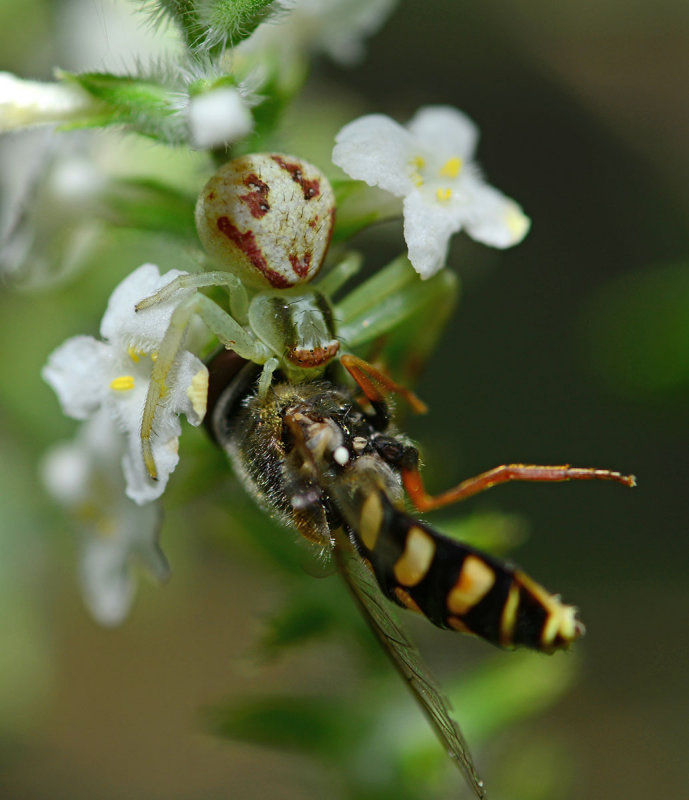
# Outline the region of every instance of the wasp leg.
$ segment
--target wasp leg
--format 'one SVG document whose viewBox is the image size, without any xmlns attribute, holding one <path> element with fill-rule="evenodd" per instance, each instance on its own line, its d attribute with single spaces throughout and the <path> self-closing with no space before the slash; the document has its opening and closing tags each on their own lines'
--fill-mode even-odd
<svg viewBox="0 0 689 800">
<path fill-rule="evenodd" d="M 187 329 L 192 316 L 198 315 L 224 346 L 246 359 L 260 364 L 266 362 L 270 356 L 266 348 L 244 329 L 240 324 L 205 295 L 195 294 L 176 307 L 171 316 L 168 328 L 162 340 L 152 371 L 143 413 L 141 428 L 142 452 L 146 468 L 151 478 L 156 479 L 157 471 L 153 456 L 151 439 L 153 432 L 156 411 L 166 390 L 166 384 L 183 344 Z"/>
<path fill-rule="evenodd" d="M 371 364 L 351 354 L 345 354 L 340 358 L 340 362 L 347 370 L 364 393 L 383 423 L 387 422 L 388 414 L 385 396 L 394 393 L 400 395 L 416 413 L 426 413 L 427 407 L 412 391 L 398 384 L 380 370 Z"/>
<path fill-rule="evenodd" d="M 589 468 L 576 468 L 568 465 L 550 466 L 519 464 L 502 465 L 462 482 L 456 486 L 438 495 L 431 495 L 427 493 L 417 465 L 402 465 L 400 469 L 405 490 L 415 507 L 420 511 L 429 511 L 464 500 L 493 486 L 511 481 L 558 482 L 573 480 L 611 480 L 633 488 L 636 484 L 635 476 L 605 469 Z"/>
<path fill-rule="evenodd" d="M 232 316 L 241 324 L 246 324 L 248 317 L 248 297 L 245 287 L 235 275 L 221 271 L 212 271 L 208 272 L 181 275 L 167 284 L 154 294 L 140 301 L 134 309 L 138 312 L 171 299 L 178 291 L 186 289 L 196 289 L 214 286 L 223 287 L 227 289 L 230 296 L 230 308 Z"/>
</svg>

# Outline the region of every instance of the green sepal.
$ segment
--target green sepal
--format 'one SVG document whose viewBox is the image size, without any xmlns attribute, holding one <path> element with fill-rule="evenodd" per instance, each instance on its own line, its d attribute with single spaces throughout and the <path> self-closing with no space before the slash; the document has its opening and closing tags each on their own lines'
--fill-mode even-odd
<svg viewBox="0 0 689 800">
<path fill-rule="evenodd" d="M 77 74 L 60 71 L 58 76 L 61 80 L 74 82 L 89 94 L 102 103 L 101 111 L 82 123 L 78 122 L 66 124 L 66 128 L 104 126 L 120 124 L 146 136 L 171 144 L 178 143 L 186 139 L 186 123 L 182 116 L 178 114 L 174 104 L 176 97 L 170 89 L 156 82 L 133 77 L 94 72 Z"/>
<path fill-rule="evenodd" d="M 143 0 L 140 5 L 156 22 L 168 17 L 177 25 L 189 50 L 195 53 L 209 53 L 215 56 L 228 45 L 234 46 L 251 35 L 258 25 L 266 19 L 274 0 L 207 0 L 203 2 L 196 0 Z"/>
</svg>

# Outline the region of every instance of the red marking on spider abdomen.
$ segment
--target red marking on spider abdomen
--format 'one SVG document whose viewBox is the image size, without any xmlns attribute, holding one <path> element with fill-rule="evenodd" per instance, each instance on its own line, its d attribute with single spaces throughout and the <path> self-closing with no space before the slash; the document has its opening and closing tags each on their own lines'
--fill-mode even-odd
<svg viewBox="0 0 689 800">
<path fill-rule="evenodd" d="M 304 177 L 301 166 L 297 163 L 288 161 L 282 157 L 274 154 L 271 158 L 283 169 L 289 173 L 293 181 L 299 185 L 302 190 L 303 194 L 305 200 L 310 200 L 320 195 L 320 181 L 316 178 L 309 180 Z"/>
<path fill-rule="evenodd" d="M 239 200 L 246 204 L 251 214 L 254 218 L 260 219 L 270 210 L 270 206 L 268 202 L 269 188 L 267 184 L 263 181 L 254 173 L 250 173 L 243 180 L 244 185 L 252 191 L 244 195 L 239 195 Z"/>
<path fill-rule="evenodd" d="M 312 255 L 309 251 L 300 256 L 294 253 L 290 253 L 288 257 L 293 270 L 300 278 L 304 278 L 308 273 L 311 266 L 312 259 Z"/>
<path fill-rule="evenodd" d="M 220 216 L 216 224 L 219 231 L 237 246 L 246 256 L 250 262 L 268 281 L 275 288 L 287 288 L 292 284 L 282 275 L 269 267 L 261 250 L 257 244 L 252 231 L 241 232 L 231 221 L 227 216 Z"/>
</svg>

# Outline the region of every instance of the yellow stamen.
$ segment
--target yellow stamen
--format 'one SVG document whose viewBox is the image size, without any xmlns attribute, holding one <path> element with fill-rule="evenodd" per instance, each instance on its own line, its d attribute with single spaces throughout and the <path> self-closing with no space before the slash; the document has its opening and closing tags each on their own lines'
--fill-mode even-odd
<svg viewBox="0 0 689 800">
<path fill-rule="evenodd" d="M 207 406 L 208 386 L 209 377 L 208 370 L 204 367 L 196 373 L 193 377 L 190 385 L 186 391 L 187 396 L 191 402 L 194 411 L 201 420 L 205 416 Z"/>
<path fill-rule="evenodd" d="M 142 351 L 135 350 L 133 347 L 129 347 L 127 352 L 130 358 L 134 363 L 138 363 L 140 359 L 141 355 L 143 355 Z"/>
<path fill-rule="evenodd" d="M 521 210 L 516 204 L 509 203 L 505 219 L 507 227 L 515 243 L 519 241 L 525 236 L 529 229 L 530 225 L 530 220 Z"/>
<path fill-rule="evenodd" d="M 411 179 L 416 186 L 419 187 L 423 185 L 424 181 L 420 172 L 424 167 L 426 163 L 424 158 L 421 156 L 414 156 L 411 160 L 411 166 L 413 167 L 413 171 L 411 175 Z"/>
<path fill-rule="evenodd" d="M 439 174 L 442 176 L 446 176 L 453 179 L 457 177 L 463 165 L 463 160 L 456 156 L 454 156 L 447 160 L 440 170 Z"/>
<path fill-rule="evenodd" d="M 130 375 L 123 375 L 112 380 L 110 384 L 110 388 L 116 391 L 128 391 L 134 388 L 135 384 L 134 377 Z"/>
<path fill-rule="evenodd" d="M 449 188 L 438 188 L 436 191 L 436 195 L 437 199 L 441 202 L 445 202 L 449 200 L 452 195 L 452 190 Z"/>
</svg>

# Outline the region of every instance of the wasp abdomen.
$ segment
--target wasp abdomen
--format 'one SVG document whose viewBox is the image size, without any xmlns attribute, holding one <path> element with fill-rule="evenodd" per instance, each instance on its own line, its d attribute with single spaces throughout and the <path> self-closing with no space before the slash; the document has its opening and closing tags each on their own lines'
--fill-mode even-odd
<svg viewBox="0 0 689 800">
<path fill-rule="evenodd" d="M 520 645 L 548 652 L 567 645 L 583 633 L 583 627 L 576 617 L 576 608 L 563 603 L 522 572 L 471 547 L 442 535 L 394 506 L 382 491 L 369 492 L 361 498 L 359 523 L 355 530 L 355 538 L 361 554 L 369 563 L 384 593 L 398 604 L 421 613 L 437 626 L 475 634 L 504 647 Z"/>
</svg>

